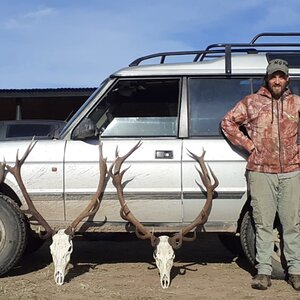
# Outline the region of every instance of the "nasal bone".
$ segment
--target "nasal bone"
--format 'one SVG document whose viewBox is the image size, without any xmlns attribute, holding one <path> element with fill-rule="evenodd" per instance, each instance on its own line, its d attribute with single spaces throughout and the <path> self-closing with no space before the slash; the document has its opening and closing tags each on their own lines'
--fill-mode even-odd
<svg viewBox="0 0 300 300">
<path fill-rule="evenodd" d="M 64 276 L 62 272 L 61 271 L 57 271 L 54 276 L 55 281 L 57 285 L 63 285 L 64 281 Z"/>
<path fill-rule="evenodd" d="M 169 287 L 169 281 L 167 275 L 164 275 L 161 280 L 161 285 L 163 289 L 165 289 Z"/>
</svg>

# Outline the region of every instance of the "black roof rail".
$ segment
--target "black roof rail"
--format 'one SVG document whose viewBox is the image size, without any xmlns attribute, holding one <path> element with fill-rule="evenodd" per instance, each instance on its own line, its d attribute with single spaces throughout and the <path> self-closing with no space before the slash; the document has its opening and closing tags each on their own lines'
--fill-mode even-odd
<svg viewBox="0 0 300 300">
<path fill-rule="evenodd" d="M 286 33 L 280 32 L 265 32 L 263 33 L 258 34 L 251 40 L 250 44 L 255 44 L 255 43 L 259 38 L 264 37 L 274 37 L 295 36 L 300 36 L 300 32 L 290 32 Z"/>
<path fill-rule="evenodd" d="M 212 44 L 208 46 L 205 50 L 185 51 L 165 52 L 156 53 L 145 56 L 140 57 L 135 60 L 128 65 L 131 66 L 138 66 L 141 62 L 155 58 L 160 58 L 160 64 L 164 64 L 167 57 L 178 56 L 191 56 L 194 58 L 189 62 L 197 62 L 213 58 L 225 56 L 225 68 L 226 74 L 231 74 L 231 59 L 232 53 L 244 53 L 248 54 L 259 53 L 300 53 L 300 43 L 257 43 L 257 40 L 263 37 L 277 37 L 296 36 L 300 37 L 300 32 L 281 33 L 277 32 L 267 32 L 265 33 L 261 33 L 257 35 L 252 39 L 250 43 L 226 43 Z"/>
</svg>

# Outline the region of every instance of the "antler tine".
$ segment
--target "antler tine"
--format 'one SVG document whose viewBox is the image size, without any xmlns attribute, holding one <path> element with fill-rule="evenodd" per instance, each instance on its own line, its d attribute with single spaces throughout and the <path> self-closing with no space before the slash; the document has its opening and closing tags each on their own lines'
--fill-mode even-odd
<svg viewBox="0 0 300 300">
<path fill-rule="evenodd" d="M 196 166 L 196 169 L 200 176 L 203 183 L 207 190 L 211 190 L 213 191 L 219 184 L 219 182 L 217 178 L 212 170 L 208 164 L 208 168 L 214 180 L 214 184 L 211 184 L 211 179 L 205 163 L 204 160 L 204 158 L 206 151 L 203 149 L 202 155 L 198 156 L 190 151 L 188 149 L 188 155 L 199 163 L 200 169 L 201 167 L 202 173 Z"/>
<path fill-rule="evenodd" d="M 108 177 L 107 176 L 107 158 L 103 158 L 103 143 L 99 143 L 99 165 L 100 175 L 98 185 L 96 192 L 89 203 L 86 207 L 78 216 L 68 227 L 65 231 L 66 234 L 73 235 L 79 223 L 85 218 L 95 214 L 98 210 L 100 206 L 100 199 L 102 194 L 103 194 L 107 181 Z"/>
<path fill-rule="evenodd" d="M 152 246 L 155 246 L 157 238 L 153 234 L 152 232 L 140 223 L 140 222 L 133 214 L 125 201 L 124 196 L 122 182 L 123 174 L 129 169 L 127 168 L 122 171 L 120 171 L 123 163 L 131 154 L 139 148 L 142 144 L 141 139 L 138 143 L 123 156 L 119 157 L 118 149 L 116 149 L 116 158 L 109 169 L 109 173 L 112 178 L 112 181 L 117 190 L 118 197 L 121 207 L 120 211 L 120 215 L 123 219 L 128 221 L 136 227 L 135 232 L 138 238 L 143 239 L 150 239 Z"/>
<path fill-rule="evenodd" d="M 27 204 L 28 208 L 27 210 L 21 210 L 26 214 L 30 214 L 37 220 L 40 225 L 44 227 L 46 233 L 40 235 L 41 239 L 46 239 L 51 236 L 54 232 L 52 228 L 40 214 L 36 209 L 31 199 L 23 182 L 21 175 L 21 168 L 23 164 L 35 145 L 37 141 L 36 142 L 33 138 L 21 159 L 19 161 L 18 156 L 18 152 L 17 150 L 16 161 L 14 167 L 12 167 L 6 164 L 6 168 L 15 178 L 18 184 L 24 198 Z"/>
<path fill-rule="evenodd" d="M 123 156 L 119 157 L 118 147 L 116 148 L 115 155 L 116 159 L 114 163 L 114 173 L 119 172 L 120 172 L 121 167 L 124 161 L 134 152 L 142 145 L 142 143 L 140 139 L 139 142 L 127 153 Z M 123 175 L 125 173 L 124 171 Z"/>
<path fill-rule="evenodd" d="M 173 248 L 177 249 L 181 247 L 183 241 L 193 241 L 196 237 L 196 231 L 194 231 L 193 237 L 185 237 L 189 232 L 199 225 L 205 224 L 207 220 L 211 210 L 214 191 L 217 186 L 218 186 L 219 182 L 217 178 L 209 166 L 208 167 L 212 176 L 215 182 L 212 184 L 210 176 L 205 163 L 204 158 L 206 152 L 203 148 L 202 156 L 198 156 L 187 149 L 188 155 L 192 158 L 197 161 L 202 171 L 202 173 L 197 167 L 196 169 L 198 172 L 205 187 L 206 187 L 207 193 L 206 201 L 202 209 L 196 218 L 188 225 L 181 230 L 181 231 L 170 238 L 170 243 Z"/>
<path fill-rule="evenodd" d="M 19 161 L 20 164 L 22 165 L 25 161 L 31 151 L 34 147 L 37 142 L 37 140 L 35 140 L 35 137 L 33 137 L 28 147 L 22 157 Z M 18 159 L 18 151 L 17 149 L 16 160 L 17 161 Z"/>
</svg>

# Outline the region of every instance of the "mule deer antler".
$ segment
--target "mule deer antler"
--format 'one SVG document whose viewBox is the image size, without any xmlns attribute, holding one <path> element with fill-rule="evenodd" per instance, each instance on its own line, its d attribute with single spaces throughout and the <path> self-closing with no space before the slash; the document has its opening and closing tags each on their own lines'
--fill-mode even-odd
<svg viewBox="0 0 300 300">
<path fill-rule="evenodd" d="M 50 225 L 47 222 L 37 210 L 34 205 L 28 193 L 21 176 L 21 168 L 26 159 L 34 147 L 37 141 L 36 142 L 33 138 L 21 159 L 18 158 L 19 150 L 17 151 L 15 164 L 12 168 L 11 166 L 4 163 L 7 170 L 13 175 L 16 180 L 19 187 L 28 207 L 26 210 L 21 210 L 25 214 L 30 214 L 39 224 L 39 225 L 43 226 L 46 232 L 44 234 L 40 234 L 41 239 L 46 239 L 50 237 L 54 232 Z"/>
<path fill-rule="evenodd" d="M 190 151 L 188 149 L 188 155 L 192 158 L 197 161 L 202 171 L 197 168 L 196 169 L 199 174 L 204 185 L 206 189 L 207 193 L 206 201 L 202 209 L 198 215 L 190 224 L 185 227 L 178 233 L 171 237 L 170 237 L 169 241 L 173 248 L 176 249 L 180 248 L 182 245 L 182 241 L 192 241 L 196 239 L 196 231 L 195 229 L 193 237 L 186 237 L 186 235 L 198 226 L 206 223 L 212 207 L 212 202 L 215 188 L 218 186 L 219 182 L 217 178 L 209 166 L 208 167 L 211 174 L 214 180 L 213 185 L 210 176 L 204 161 L 204 158 L 206 151 L 203 150 L 202 155 L 198 156 Z"/>
</svg>

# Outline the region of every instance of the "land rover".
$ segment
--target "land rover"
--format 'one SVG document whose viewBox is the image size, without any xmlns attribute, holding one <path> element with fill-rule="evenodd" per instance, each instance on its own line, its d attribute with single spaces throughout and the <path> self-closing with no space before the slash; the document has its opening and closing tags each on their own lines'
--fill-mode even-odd
<svg viewBox="0 0 300 300">
<path fill-rule="evenodd" d="M 30 197 L 41 215 L 55 228 L 68 225 L 86 206 L 96 189 L 99 176 L 99 142 L 103 145 L 102 150 L 109 166 L 114 160 L 117 146 L 120 154 L 126 153 L 141 139 L 142 145 L 126 161 L 127 166 L 131 165 L 126 174 L 125 198 L 139 220 L 147 226 L 155 227 L 156 231 L 173 231 L 192 221 L 201 209 L 206 197 L 200 183 L 194 161 L 189 155 L 188 150 L 200 155 L 204 148 L 206 152 L 205 159 L 219 180 L 219 185 L 216 190 L 212 209 L 207 222 L 202 229 L 206 231 L 239 233 L 245 254 L 254 264 L 254 231 L 251 220 L 251 212 L 245 176 L 245 162 L 246 154 L 230 145 L 221 133 L 219 125 L 223 115 L 243 97 L 258 90 L 262 83 L 268 61 L 274 58 L 283 58 L 289 62 L 291 79 L 290 86 L 294 93 L 300 94 L 300 43 L 257 42 L 267 38 L 299 37 L 300 33 L 266 33 L 258 35 L 249 43 L 209 45 L 205 50 L 157 53 L 139 58 L 126 67 L 109 76 L 89 98 L 62 130 L 57 139 L 38 140 L 22 167 L 22 178 Z M 39 226 L 18 209 L 27 204 L 14 177 L 8 172 L 0 186 L 0 275 L 10 270 L 23 253 L 28 239 L 32 242 L 31 235 Z M 113 184 L 109 179 L 98 213 L 81 228 L 88 231 L 127 230 L 126 222 L 119 216 L 120 207 Z M 29 141 L 0 141 L 0 158 L 4 157 L 7 164 L 14 165 L 17 150 L 21 156 L 28 146 Z M 280 247 L 276 221 L 274 227 L 274 239 L 273 276 L 278 277 L 283 276 Z"/>
</svg>

